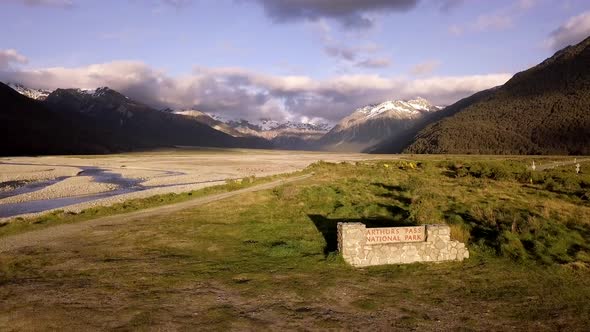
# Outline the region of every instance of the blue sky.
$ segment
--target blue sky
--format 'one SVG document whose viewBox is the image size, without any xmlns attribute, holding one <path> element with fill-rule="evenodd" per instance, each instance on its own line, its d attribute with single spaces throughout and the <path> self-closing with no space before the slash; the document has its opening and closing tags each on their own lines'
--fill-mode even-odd
<svg viewBox="0 0 590 332">
<path fill-rule="evenodd" d="M 264 117 L 307 121 L 311 119 L 335 121 L 362 105 L 397 98 L 411 98 L 419 95 L 439 104 L 448 104 L 479 90 L 503 83 L 513 74 L 540 62 L 565 45 L 579 41 L 590 34 L 590 1 L 508 0 L 503 1 L 463 0 L 109 0 L 5 0 L 0 3 L 0 19 L 3 23 L 3 32 L 0 36 L 0 81 L 17 81 L 34 87 L 51 89 L 69 87 L 93 88 L 108 85 L 156 107 L 196 108 L 233 118 L 242 117 L 252 119 Z"/>
</svg>

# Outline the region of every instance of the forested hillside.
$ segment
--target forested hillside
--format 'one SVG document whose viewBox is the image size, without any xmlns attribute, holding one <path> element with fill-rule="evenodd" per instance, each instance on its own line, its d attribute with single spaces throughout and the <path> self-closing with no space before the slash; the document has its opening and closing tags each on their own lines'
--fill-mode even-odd
<svg viewBox="0 0 590 332">
<path fill-rule="evenodd" d="M 424 129 L 406 133 L 405 137 L 391 138 L 388 143 L 377 148 L 378 152 L 437 153 L 468 154 L 590 154 L 590 37 L 579 44 L 565 48 L 540 64 L 528 70 L 517 74 L 503 86 L 475 95 L 450 106 L 436 117 L 446 116 L 440 120 L 431 118 L 429 123 L 423 123 Z"/>
</svg>

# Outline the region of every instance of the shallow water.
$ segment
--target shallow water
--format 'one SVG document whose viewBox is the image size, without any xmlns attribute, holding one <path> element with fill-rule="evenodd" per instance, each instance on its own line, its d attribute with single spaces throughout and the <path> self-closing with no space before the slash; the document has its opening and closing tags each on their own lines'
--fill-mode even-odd
<svg viewBox="0 0 590 332">
<path fill-rule="evenodd" d="M 91 176 L 96 183 L 116 184 L 120 187 L 115 190 L 103 193 L 97 194 L 58 198 L 6 204 L 0 205 L 0 218 L 9 217 L 29 213 L 35 213 L 67 206 L 91 201 L 99 199 L 149 189 L 140 185 L 141 179 L 126 178 L 119 174 L 110 172 L 107 170 L 95 167 L 79 167 L 84 170 L 75 176 Z M 28 184 L 15 190 L 3 193 L 0 198 L 5 198 L 25 193 L 29 193 L 37 191 L 64 180 L 71 177 L 63 177 L 48 181 L 42 181 Z"/>
<path fill-rule="evenodd" d="M 55 179 L 43 181 L 31 182 L 24 185 L 13 190 L 2 192 L 0 192 L 0 199 L 1 199 L 18 195 L 33 192 L 67 179 L 69 177 L 60 177 Z"/>
<path fill-rule="evenodd" d="M 87 202 L 99 199 L 118 195 L 133 192 L 129 190 L 116 190 L 114 191 L 93 195 L 59 198 L 24 202 L 7 204 L 0 205 L 0 218 L 10 217 L 20 215 L 20 214 L 35 213 L 63 207 L 76 204 Z"/>
<path fill-rule="evenodd" d="M 143 180 L 131 178 L 126 178 L 119 174 L 97 167 L 93 167 L 77 166 L 84 171 L 79 172 L 76 176 L 91 176 L 95 182 L 119 185 L 118 189 L 112 191 L 96 194 L 30 201 L 17 203 L 4 204 L 0 205 L 0 218 L 12 217 L 23 214 L 36 213 L 100 199 L 149 189 L 215 182 L 224 181 L 225 179 L 210 180 L 198 182 L 182 183 L 152 186 L 147 187 L 140 184 Z M 64 180 L 71 177 L 63 177 L 53 180 L 30 183 L 24 186 L 8 192 L 3 193 L 0 198 L 4 198 L 36 191 Z M 163 173 L 162 177 L 183 175 L 186 173 L 174 171 L 160 171 Z"/>
</svg>

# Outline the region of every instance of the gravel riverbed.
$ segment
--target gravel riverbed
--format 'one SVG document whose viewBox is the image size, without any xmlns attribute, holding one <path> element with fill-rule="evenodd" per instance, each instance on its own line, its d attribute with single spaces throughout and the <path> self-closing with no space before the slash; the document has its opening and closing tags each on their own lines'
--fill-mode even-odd
<svg viewBox="0 0 590 332">
<path fill-rule="evenodd" d="M 32 192 L 12 196 L 0 200 L 0 212 L 3 205 L 16 203 L 21 204 L 36 203 L 40 201 L 87 195 L 97 195 L 96 199 L 76 204 L 71 204 L 38 212 L 11 216 L 0 220 L 5 221 L 19 217 L 23 218 L 41 215 L 54 210 L 77 212 L 94 206 L 107 206 L 131 199 L 148 197 L 161 194 L 188 192 L 206 187 L 225 183 L 226 179 L 236 179 L 253 176 L 260 177 L 298 171 L 317 161 L 340 162 L 352 162 L 370 159 L 383 159 L 383 156 L 376 155 L 287 151 L 235 150 L 227 150 L 227 152 L 191 151 L 119 154 L 115 155 L 75 157 L 60 156 L 0 158 L 0 182 L 18 181 L 14 184 L 66 177 L 65 180 Z M 108 192 L 119 188 L 116 184 L 94 182 L 91 176 L 85 176 L 88 169 L 101 170 L 124 181 L 129 180 L 141 188 L 130 190 L 107 198 Z"/>
<path fill-rule="evenodd" d="M 115 184 L 101 183 L 94 182 L 93 178 L 88 176 L 74 176 L 36 191 L 31 192 L 0 199 L 0 209 L 2 204 L 18 203 L 37 200 L 43 200 L 67 197 L 71 197 L 96 194 L 111 191 L 119 188 L 119 186 Z"/>
</svg>

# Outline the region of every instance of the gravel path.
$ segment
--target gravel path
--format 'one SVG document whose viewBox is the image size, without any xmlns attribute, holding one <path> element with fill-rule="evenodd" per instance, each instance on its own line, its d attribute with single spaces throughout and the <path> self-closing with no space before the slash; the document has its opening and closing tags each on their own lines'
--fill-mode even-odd
<svg viewBox="0 0 590 332">
<path fill-rule="evenodd" d="M 141 210 L 130 213 L 99 218 L 77 223 L 59 225 L 16 235 L 0 238 L 0 252 L 16 250 L 26 247 L 43 245 L 80 232 L 87 231 L 100 226 L 121 224 L 158 215 L 165 215 L 242 194 L 252 192 L 270 189 L 283 184 L 303 180 L 309 178 L 311 174 L 291 178 L 279 180 L 268 183 L 230 192 L 203 197 L 175 204 Z"/>
</svg>

